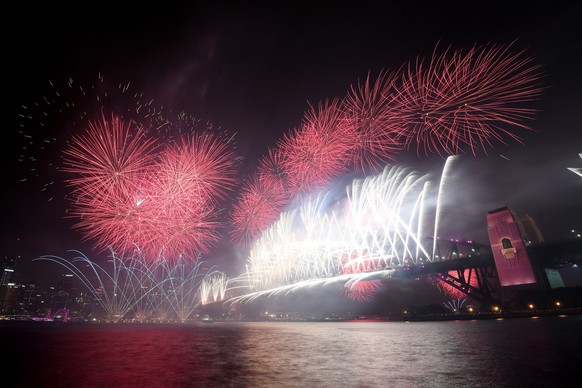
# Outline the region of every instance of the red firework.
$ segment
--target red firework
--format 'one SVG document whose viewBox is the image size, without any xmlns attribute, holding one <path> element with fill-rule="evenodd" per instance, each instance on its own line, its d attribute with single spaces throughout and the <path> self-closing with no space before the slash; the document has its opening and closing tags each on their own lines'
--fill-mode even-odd
<svg viewBox="0 0 582 388">
<path fill-rule="evenodd" d="M 65 156 L 63 171 L 75 174 L 75 177 L 66 181 L 73 188 L 75 197 L 93 196 L 95 192 L 114 196 L 124 196 L 137 190 L 136 184 L 143 176 L 153 161 L 154 141 L 145 137 L 145 132 L 140 128 L 135 128 L 129 123 L 124 122 L 117 116 L 113 115 L 109 122 L 102 113 L 101 120 L 89 122 L 86 134 L 74 136 L 72 141 L 73 145 L 64 151 Z"/>
<path fill-rule="evenodd" d="M 186 138 L 182 138 L 177 142 L 166 149 L 160 156 L 156 164 L 156 182 L 160 190 L 155 193 L 162 199 L 179 197 L 183 201 L 182 205 L 188 207 L 194 201 L 211 202 L 216 203 L 217 200 L 225 198 L 236 183 L 236 170 L 233 163 L 234 155 L 225 143 L 208 133 L 194 134 Z"/>
<path fill-rule="evenodd" d="M 507 144 L 507 140 L 522 142 L 522 137 L 507 128 L 511 127 L 529 129 L 522 121 L 533 118 L 536 110 L 522 107 L 520 103 L 529 102 L 539 97 L 544 89 L 538 82 L 542 75 L 539 70 L 541 66 L 533 64 L 533 59 L 524 56 L 523 52 L 509 53 L 509 46 L 494 46 L 474 47 L 466 54 L 456 50 L 450 56 L 448 50 L 441 54 L 434 53 L 428 65 L 419 60 L 404 73 L 397 97 L 398 104 L 402 106 L 405 112 L 406 128 L 401 134 L 407 147 L 413 143 L 417 143 L 417 153 L 422 148 L 426 154 L 434 152 L 448 154 L 457 154 L 469 151 L 474 155 L 481 149 L 487 155 L 487 149 L 493 147 L 495 143 Z"/>
<path fill-rule="evenodd" d="M 144 188 L 143 181 L 153 161 L 154 141 L 146 138 L 141 128 L 135 128 L 114 115 L 109 122 L 102 113 L 100 121 L 89 122 L 86 134 L 74 136 L 70 147 L 64 151 L 65 156 L 63 171 L 75 174 L 75 177 L 67 180 L 68 184 L 73 190 L 70 196 L 73 200 L 70 215 L 80 219 L 74 227 L 83 232 L 85 240 L 95 240 L 97 249 L 105 249 L 111 246 L 119 247 L 124 252 L 132 250 L 133 244 L 141 243 L 138 238 L 139 222 L 143 217 L 140 195 Z M 130 235 L 131 244 L 123 240 Z"/>
<path fill-rule="evenodd" d="M 153 141 L 132 134 L 131 128 L 115 116 L 110 123 L 102 116 L 102 122 L 90 124 L 87 135 L 75 137 L 71 147 L 65 151 L 65 171 L 78 175 L 68 181 L 73 190 L 72 216 L 80 218 L 75 227 L 83 232 L 86 239 L 95 241 L 95 247 L 103 250 L 111 247 L 119 253 L 131 255 L 138 251 L 146 260 L 196 258 L 198 252 L 208 252 L 210 246 L 218 240 L 216 213 L 215 208 L 235 182 L 233 155 L 226 143 L 208 134 L 193 135 L 179 143 L 175 143 L 163 152 L 154 154 Z"/>
<path fill-rule="evenodd" d="M 376 172 L 384 167 L 387 162 L 395 160 L 395 155 L 402 150 L 402 145 L 398 140 L 398 135 L 403 127 L 401 109 L 397 102 L 395 85 L 396 73 L 390 73 L 383 71 L 378 76 L 373 83 L 369 74 L 364 83 L 359 83 L 357 87 L 352 86 L 343 101 L 342 107 L 343 111 L 342 122 L 345 131 L 353 137 L 352 159 L 354 168 L 364 171 L 370 170 Z"/>
<path fill-rule="evenodd" d="M 231 215 L 231 222 L 232 228 L 231 237 L 236 244 L 242 247 L 248 247 L 260 234 L 264 230 L 275 221 L 284 208 L 288 203 L 288 199 L 279 182 L 275 180 L 265 179 L 254 177 L 243 186 L 241 196 L 238 202 L 233 208 Z"/>
<path fill-rule="evenodd" d="M 361 281 L 349 282 L 344 285 L 343 291 L 345 296 L 352 300 L 359 302 L 368 302 L 372 300 L 381 284 L 381 281 L 377 280 L 363 280 Z"/>
<path fill-rule="evenodd" d="M 158 225 L 154 240 L 147 245 L 152 247 L 146 251 L 154 255 L 158 249 L 165 257 L 177 257 L 199 251 L 205 253 L 219 239 L 216 229 L 219 224 L 213 209 L 235 183 L 235 172 L 232 153 L 226 145 L 209 134 L 200 134 L 191 136 L 171 146 L 160 154 L 149 180 L 149 196 L 154 204 L 152 216 Z"/>
<path fill-rule="evenodd" d="M 269 148 L 266 156 L 262 157 L 258 164 L 257 173 L 258 179 L 261 180 L 266 181 L 267 186 L 273 186 L 275 190 L 287 196 L 288 192 L 286 177 L 283 167 L 283 155 L 280 151 L 273 148 Z"/>
<path fill-rule="evenodd" d="M 108 248 L 114 248 L 117 253 L 131 254 L 135 251 L 147 246 L 155 231 L 155 227 L 151 221 L 151 202 L 138 197 L 132 198 L 128 196 L 102 195 L 97 194 L 90 197 L 85 195 L 73 204 L 71 215 L 80 219 L 74 226 L 83 233 L 84 239 L 94 241 L 97 249 L 104 250 Z"/>
<path fill-rule="evenodd" d="M 353 142 L 353 138 L 344 126 L 340 125 L 341 112 L 338 99 L 320 105 L 316 109 L 312 107 L 307 113 L 301 127 L 284 136 L 283 140 L 279 144 L 279 148 L 282 153 L 282 165 L 286 175 L 290 193 L 293 198 L 297 198 L 301 196 L 323 188 L 334 179 L 347 171 L 346 161 L 349 157 Z"/>
<path fill-rule="evenodd" d="M 323 188 L 353 166 L 356 170 L 376 172 L 400 152 L 416 143 L 418 154 L 422 148 L 425 153 L 457 154 L 469 151 L 475 155 L 480 150 L 486 152 L 496 141 L 506 144 L 508 140 L 522 141 L 520 137 L 508 128 L 529 129 L 522 121 L 533 118 L 535 110 L 521 107 L 520 104 L 536 99 L 544 89 L 538 82 L 542 75 L 532 59 L 523 56 L 523 52 L 513 54 L 509 52 L 511 45 L 475 47 L 465 54 L 460 51 L 434 54 L 428 66 L 419 60 L 413 65 L 403 66 L 404 71 L 391 72 L 381 71 L 374 81 L 369 74 L 365 81 L 351 88 L 341 103 L 336 99 L 318 105 L 317 109 L 311 106 L 299 127 L 284 135 L 276 151 L 270 151 L 270 160 L 263 161 L 257 174 L 278 183 L 294 202 Z M 244 222 L 240 219 L 237 230 Z"/>
</svg>

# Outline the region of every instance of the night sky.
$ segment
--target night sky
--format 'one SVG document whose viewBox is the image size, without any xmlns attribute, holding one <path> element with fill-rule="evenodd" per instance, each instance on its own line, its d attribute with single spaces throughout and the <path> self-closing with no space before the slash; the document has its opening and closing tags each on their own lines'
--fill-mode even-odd
<svg viewBox="0 0 582 388">
<path fill-rule="evenodd" d="M 498 144 L 488 155 L 465 156 L 456 168 L 449 203 L 455 203 L 444 215 L 447 233 L 486 242 L 486 212 L 504 206 L 535 219 L 547 241 L 568 238 L 571 228 L 582 230 L 582 178 L 566 168 L 582 168 L 582 126 L 580 116 L 582 109 L 582 5 L 571 2 L 549 2 L 510 7 L 496 2 L 481 3 L 405 2 L 398 4 L 360 1 L 349 4 L 330 2 L 289 2 L 225 4 L 214 0 L 179 6 L 157 4 L 125 9 L 100 3 L 62 8 L 53 4 L 37 7 L 17 5 L 8 17 L 12 26 L 3 25 L 7 116 L 2 143 L 3 173 L 2 254 L 21 254 L 21 268 L 37 280 L 53 270 L 54 263 L 30 261 L 41 255 L 68 256 L 67 250 L 78 249 L 91 255 L 91 243 L 82 243 L 80 233 L 70 230 L 74 220 L 66 219 L 65 187 L 48 163 L 58 161 L 58 146 L 68 135 L 65 125 L 55 128 L 26 128 L 27 133 L 58 138 L 44 150 L 22 149 L 25 140 L 18 128 L 23 105 L 29 106 L 51 90 L 49 80 L 62 86 L 68 75 L 85 86 L 94 82 L 100 73 L 111 85 L 130 82 L 133 90 L 142 92 L 167 108 L 185 112 L 233 133 L 237 132 L 237 149 L 244 159 L 239 171 L 242 179 L 254 169 L 259 157 L 289 130 L 299 125 L 309 104 L 344 95 L 351 84 L 383 69 L 395 69 L 418 57 L 429 57 L 435 48 L 468 49 L 475 45 L 513 43 L 514 50 L 524 50 L 543 66 L 545 93 L 530 106 L 539 110 L 535 120 L 526 122 L 533 130 L 516 130 L 525 143 Z M 226 237 L 207 259 L 235 275 L 244 264 L 246 252 L 233 248 Z M 412 149 L 402 154 L 399 160 L 421 171 L 439 173 L 445 162 L 439 155 L 419 155 Z M 30 165 L 17 160 L 39 151 L 35 173 L 30 171 Z M 54 182 L 48 190 L 40 191 L 46 182 Z"/>
</svg>

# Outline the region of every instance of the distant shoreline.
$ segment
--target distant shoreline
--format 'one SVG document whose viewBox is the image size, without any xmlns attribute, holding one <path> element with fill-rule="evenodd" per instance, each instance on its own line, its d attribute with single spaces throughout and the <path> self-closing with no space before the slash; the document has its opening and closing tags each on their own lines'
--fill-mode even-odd
<svg viewBox="0 0 582 388">
<path fill-rule="evenodd" d="M 459 314 L 412 314 L 403 316 L 402 320 L 405 321 L 415 322 L 422 321 L 440 321 L 463 320 L 503 319 L 520 318 L 547 317 L 557 316 L 582 315 L 582 308 L 573 308 L 575 309 L 543 310 L 526 310 L 520 311 L 481 313 Z"/>
<path fill-rule="evenodd" d="M 40 319 L 27 316 L 5 316 L 0 318 L 0 323 L 24 323 L 47 324 L 70 325 L 98 325 L 102 324 L 109 325 L 157 325 L 180 324 L 204 324 L 217 322 L 326 322 L 421 322 L 487 320 L 522 318 L 553 317 L 578 315 L 582 315 L 582 307 L 577 308 L 545 310 L 527 310 L 500 312 L 472 313 L 465 313 L 453 314 L 449 313 L 431 314 L 412 314 L 396 315 L 391 317 L 375 316 L 361 316 L 357 318 L 349 318 L 345 319 L 337 318 L 299 319 L 226 319 L 190 320 L 186 322 L 106 322 L 104 321 L 96 322 L 73 320 L 68 321 Z"/>
</svg>

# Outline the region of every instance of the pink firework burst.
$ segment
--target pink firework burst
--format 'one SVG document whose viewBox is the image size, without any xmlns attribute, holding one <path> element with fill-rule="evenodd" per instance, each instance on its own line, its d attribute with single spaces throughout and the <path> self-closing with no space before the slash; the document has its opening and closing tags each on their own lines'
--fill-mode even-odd
<svg viewBox="0 0 582 388">
<path fill-rule="evenodd" d="M 149 195 L 155 205 L 153 217 L 159 225 L 154 243 L 149 244 L 154 249 L 161 249 L 165 257 L 177 257 L 195 252 L 208 252 L 210 247 L 218 240 L 217 228 L 219 224 L 214 208 L 218 203 L 217 199 L 225 197 L 236 181 L 232 153 L 226 145 L 209 134 L 193 135 L 179 143 L 173 145 L 160 154 L 150 178 Z"/>
<path fill-rule="evenodd" d="M 145 130 L 137 130 L 138 126 L 146 129 L 155 128 L 160 111 L 151 100 L 132 89 L 129 82 L 118 82 L 106 79 L 100 72 L 97 79 L 87 80 L 89 84 L 83 84 L 69 76 L 49 81 L 43 96 L 28 104 L 20 106 L 19 121 L 19 131 L 23 136 L 24 143 L 18 161 L 30 167 L 20 181 L 27 182 L 45 181 L 40 188 L 43 193 L 49 196 L 49 200 L 55 199 L 54 181 L 61 179 L 61 163 L 54 163 L 54 152 L 59 152 L 70 147 L 71 139 L 63 135 L 67 133 L 83 133 L 86 141 L 90 141 L 87 132 L 88 122 L 92 125 L 117 125 L 103 118 L 103 112 L 112 112 L 128 126 L 132 127 L 130 140 L 144 136 Z M 110 115 L 106 113 L 107 119 L 111 119 Z M 43 174 L 37 173 L 43 170 Z"/>
<path fill-rule="evenodd" d="M 283 154 L 278 150 L 273 148 L 269 148 L 266 155 L 262 157 L 258 164 L 257 173 L 258 179 L 265 181 L 267 186 L 273 186 L 275 190 L 286 196 L 288 195 L 288 191 L 285 173 L 283 167 Z"/>
<path fill-rule="evenodd" d="M 135 128 L 114 116 L 110 122 L 103 116 L 101 122 L 89 124 L 86 136 L 76 136 L 70 148 L 65 151 L 65 171 L 77 175 L 67 181 L 73 189 L 72 217 L 80 218 L 75 227 L 83 232 L 86 239 L 95 241 L 95 247 L 103 250 L 109 248 L 126 255 L 134 255 L 138 250 L 140 256 L 153 261 L 160 259 L 171 260 L 197 259 L 197 254 L 206 252 L 218 239 L 217 205 L 235 184 L 235 171 L 232 152 L 225 141 L 206 133 L 192 135 L 174 142 L 162 152 L 154 153 L 154 141 L 143 138 L 140 128 L 134 133 Z"/>
<path fill-rule="evenodd" d="M 71 216 L 79 219 L 74 227 L 83 233 L 84 239 L 94 241 L 95 248 L 103 251 L 109 248 L 114 248 L 115 252 L 130 255 L 135 251 L 139 251 L 142 247 L 146 247 L 156 229 L 155 225 L 151 221 L 151 202 L 135 197 L 126 196 L 119 193 L 116 195 L 96 195 L 90 196 L 86 195 L 79 198 L 72 206 Z"/>
<path fill-rule="evenodd" d="M 465 54 L 459 51 L 434 54 L 427 65 L 419 59 L 414 65 L 410 64 L 403 76 L 397 99 L 405 112 L 406 128 L 402 133 L 406 147 L 416 142 L 418 153 L 422 147 L 425 153 L 456 154 L 468 151 L 475 155 L 479 149 L 486 154 L 488 148 L 493 148 L 495 143 L 507 144 L 509 140 L 522 142 L 522 138 L 512 128 L 531 129 L 522 122 L 527 119 L 532 119 L 537 110 L 523 107 L 519 104 L 537 99 L 543 90 L 539 83 L 541 77 L 540 66 L 534 64 L 532 59 L 524 56 L 524 52 L 511 53 L 509 46 L 492 46 L 474 47 Z"/>
<path fill-rule="evenodd" d="M 319 104 L 317 110 L 313 107 L 307 112 L 301 127 L 284 136 L 278 147 L 282 153 L 282 165 L 286 175 L 291 197 L 297 198 L 323 188 L 334 179 L 347 171 L 346 162 L 349 158 L 353 142 L 353 138 L 345 126 L 340 125 L 341 112 L 338 99 Z"/>
<path fill-rule="evenodd" d="M 372 300 L 381 284 L 381 281 L 377 280 L 363 280 L 361 281 L 349 282 L 344 285 L 343 291 L 344 295 L 350 299 L 359 302 L 368 302 Z"/>
<path fill-rule="evenodd" d="M 109 122 L 102 113 L 100 121 L 89 122 L 86 135 L 74 136 L 70 147 L 65 150 L 64 165 L 63 171 L 76 175 L 66 181 L 73 190 L 71 194 L 72 202 L 70 216 L 80 218 L 75 227 L 83 232 L 86 240 L 94 240 L 96 247 L 103 250 L 112 245 L 119 247 L 121 251 L 131 250 L 134 243 L 138 243 L 135 232 L 143 215 L 141 204 L 144 186 L 143 181 L 153 161 L 154 141 L 146 138 L 142 129 L 136 129 L 113 114 Z M 131 236 L 132 243 L 128 245 L 123 240 L 122 236 Z"/>
<path fill-rule="evenodd" d="M 352 86 L 342 104 L 343 113 L 342 118 L 342 125 L 354 140 L 352 151 L 352 158 L 354 167 L 362 171 L 369 169 L 374 172 L 384 167 L 387 162 L 395 160 L 395 155 L 403 149 L 402 145 L 397 139 L 403 125 L 401 112 L 402 108 L 398 103 L 395 86 L 396 74 L 382 71 L 373 82 L 369 74 L 364 83 L 358 83 L 357 87 Z"/>
<path fill-rule="evenodd" d="M 64 172 L 75 174 L 76 176 L 65 181 L 74 189 L 75 197 L 91 196 L 95 193 L 102 193 L 102 195 L 121 196 L 130 195 L 138 190 L 137 184 L 147 171 L 153 161 L 154 141 L 145 137 L 145 131 L 139 127 L 133 127 L 131 123 L 122 121 L 118 116 L 112 115 L 110 122 L 102 113 L 100 121 L 89 122 L 86 134 L 74 136 L 70 147 L 64 151 Z"/>
<path fill-rule="evenodd" d="M 236 245 L 243 247 L 247 247 L 270 225 L 275 221 L 284 208 L 288 203 L 288 199 L 280 184 L 277 180 L 261 178 L 256 176 L 246 182 L 242 189 L 241 196 L 237 204 L 234 205 L 231 215 L 231 221 L 232 229 L 231 236 Z"/>
<path fill-rule="evenodd" d="M 207 201 L 215 203 L 219 200 L 225 198 L 236 183 L 234 156 L 232 151 L 227 144 L 209 133 L 200 133 L 181 138 L 160 154 L 156 164 L 156 177 L 155 181 L 160 190 L 155 193 L 161 198 L 175 198 L 184 192 L 188 195 L 183 197 L 183 206 L 189 207 L 193 201 Z"/>
</svg>

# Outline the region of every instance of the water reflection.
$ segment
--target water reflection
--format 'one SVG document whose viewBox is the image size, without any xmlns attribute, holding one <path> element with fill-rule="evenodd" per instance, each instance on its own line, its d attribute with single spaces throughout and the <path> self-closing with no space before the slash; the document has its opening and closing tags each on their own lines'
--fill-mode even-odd
<svg viewBox="0 0 582 388">
<path fill-rule="evenodd" d="M 223 387 L 430 387 L 440 386 L 459 387 L 572 386 L 565 383 L 576 376 L 582 357 L 582 316 L 511 319 L 496 321 L 406 322 L 222 323 L 186 325 L 45 325 L 38 323 L 15 326 L 0 325 L 4 354 L 11 354 L 10 360 L 3 366 L 3 375 L 15 376 L 16 386 L 63 387 L 195 387 L 200 386 Z"/>
</svg>

